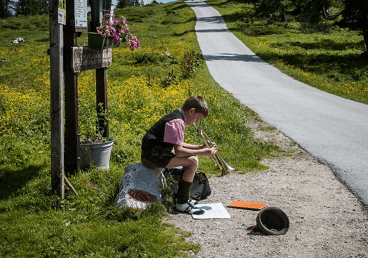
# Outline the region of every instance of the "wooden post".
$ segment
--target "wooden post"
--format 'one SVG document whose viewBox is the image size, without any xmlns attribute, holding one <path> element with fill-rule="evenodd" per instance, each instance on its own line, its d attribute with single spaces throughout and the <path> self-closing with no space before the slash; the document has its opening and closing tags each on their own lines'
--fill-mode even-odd
<svg viewBox="0 0 368 258">
<path fill-rule="evenodd" d="M 50 0 L 50 79 L 50 89 L 51 127 L 51 183 L 52 189 L 57 191 L 58 195 L 64 198 L 64 146 L 64 130 L 63 115 L 64 111 L 63 100 L 63 49 L 62 45 L 63 39 L 63 30 L 62 25 L 58 23 L 58 8 L 59 0 Z"/>
<path fill-rule="evenodd" d="M 77 73 L 74 73 L 72 69 L 72 47 L 77 47 L 77 35 L 75 31 L 75 23 L 74 11 L 75 5 L 74 0 L 71 0 L 67 2 L 66 26 L 64 28 L 64 62 L 65 84 L 65 131 L 65 170 L 68 172 L 75 172 L 79 169 L 78 164 L 78 100 Z"/>
<path fill-rule="evenodd" d="M 107 68 L 102 68 L 100 69 L 96 69 L 96 95 L 97 113 L 99 113 L 100 112 L 99 107 L 99 103 L 102 103 L 102 107 L 104 111 L 108 109 L 107 100 Z M 103 137 L 109 137 L 109 130 L 108 119 L 107 121 L 103 119 L 103 117 L 98 116 L 99 125 L 97 126 L 104 129 Z M 102 3 L 103 2 L 103 8 L 104 10 L 101 15 L 103 16 L 106 12 L 110 12 L 111 8 L 111 0 L 105 0 L 100 2 Z"/>
<path fill-rule="evenodd" d="M 99 26 L 102 19 L 103 13 L 102 15 L 103 4 L 103 0 L 90 0 L 91 6 L 91 16 L 92 16 L 90 32 L 96 32 L 96 27 L 98 27 Z"/>
<path fill-rule="evenodd" d="M 107 68 L 99 68 L 101 69 L 96 69 L 96 97 L 97 109 L 97 113 L 98 115 L 101 110 L 99 110 L 99 103 L 103 103 L 102 104 L 103 111 L 108 109 L 107 102 Z M 108 120 L 106 121 L 105 122 L 104 117 L 98 116 L 99 125 L 98 126 L 104 130 L 103 137 L 109 137 L 109 131 Z"/>
<path fill-rule="evenodd" d="M 107 67 L 111 66 L 112 58 L 112 49 L 96 50 L 91 49 L 88 47 L 78 47 L 77 42 L 78 33 L 87 31 L 87 8 L 85 0 L 67 0 L 69 1 L 50 0 L 50 87 L 51 131 L 51 188 L 57 192 L 64 199 L 65 184 L 70 187 L 73 192 L 77 194 L 75 190 L 65 176 L 65 170 L 69 172 L 75 172 L 79 169 L 78 152 L 79 147 L 78 126 L 78 72 L 83 70 L 96 69 L 96 103 L 103 103 L 103 109 L 107 111 Z M 65 77 L 65 136 L 64 133 L 64 75 Z M 104 136 L 108 138 L 108 125 L 104 125 Z M 102 6 L 102 0 L 97 0 L 98 4 Z M 95 23 L 99 18 L 99 13 L 97 19 L 93 16 Z M 102 8 L 93 9 L 101 12 Z"/>
<path fill-rule="evenodd" d="M 75 172 L 79 170 L 79 154 L 78 156 L 79 144 L 78 113 L 78 73 L 85 70 L 96 69 L 96 103 L 103 103 L 103 109 L 107 111 L 107 67 L 111 66 L 112 58 L 112 52 L 111 48 L 100 50 L 92 49 L 88 47 L 78 47 L 77 38 L 82 32 L 87 32 L 87 6 L 85 0 L 68 0 L 66 8 L 66 25 L 64 28 L 64 65 L 65 87 L 65 170 L 68 172 Z M 92 15 L 92 31 L 95 31 L 95 27 L 99 26 L 102 16 L 103 0 L 90 0 Z M 104 128 L 104 137 L 108 137 L 108 125 L 102 125 Z"/>
</svg>

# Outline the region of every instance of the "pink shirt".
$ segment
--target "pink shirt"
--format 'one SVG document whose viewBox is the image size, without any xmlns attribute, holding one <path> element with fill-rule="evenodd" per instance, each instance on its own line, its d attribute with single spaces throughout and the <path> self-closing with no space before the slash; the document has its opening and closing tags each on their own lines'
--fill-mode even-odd
<svg viewBox="0 0 368 258">
<path fill-rule="evenodd" d="M 178 145 L 182 145 L 184 141 L 184 135 L 185 127 L 186 127 L 185 123 L 186 122 L 181 119 L 175 119 L 166 123 L 165 128 L 164 138 L 164 142 L 172 143 L 173 144 Z M 183 113 L 185 120 L 185 116 L 183 110 L 180 111 Z"/>
</svg>

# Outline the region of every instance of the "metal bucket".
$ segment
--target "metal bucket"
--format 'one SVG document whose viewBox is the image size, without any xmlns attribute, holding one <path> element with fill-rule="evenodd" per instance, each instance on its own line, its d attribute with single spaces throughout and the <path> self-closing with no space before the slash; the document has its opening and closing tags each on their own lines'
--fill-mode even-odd
<svg viewBox="0 0 368 258">
<path fill-rule="evenodd" d="M 109 164 L 111 153 L 113 143 L 113 139 L 109 138 L 108 138 L 106 142 L 97 143 L 89 144 L 81 144 L 79 145 L 80 151 L 80 161 L 79 159 L 80 165 L 79 163 L 80 168 L 83 168 L 88 167 L 91 165 L 95 166 L 100 169 L 109 169 Z"/>
</svg>

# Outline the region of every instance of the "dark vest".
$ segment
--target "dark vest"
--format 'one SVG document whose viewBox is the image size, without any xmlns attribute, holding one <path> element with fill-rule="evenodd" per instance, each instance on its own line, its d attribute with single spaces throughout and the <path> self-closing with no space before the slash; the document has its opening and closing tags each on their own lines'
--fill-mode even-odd
<svg viewBox="0 0 368 258">
<path fill-rule="evenodd" d="M 149 129 L 143 138 L 142 143 L 142 150 L 144 150 L 155 147 L 156 146 L 161 146 L 165 147 L 170 148 L 174 147 L 174 144 L 170 143 L 164 142 L 165 124 L 170 121 L 176 119 L 182 119 L 184 122 L 184 116 L 180 110 L 176 110 L 164 116 Z"/>
</svg>

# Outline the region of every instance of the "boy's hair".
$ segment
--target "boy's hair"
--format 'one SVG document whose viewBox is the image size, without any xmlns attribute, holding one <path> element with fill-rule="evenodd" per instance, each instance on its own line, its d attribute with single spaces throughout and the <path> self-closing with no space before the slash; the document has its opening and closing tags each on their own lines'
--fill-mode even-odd
<svg viewBox="0 0 368 258">
<path fill-rule="evenodd" d="M 206 101 L 200 96 L 196 95 L 187 99 L 184 104 L 182 108 L 185 111 L 187 111 L 191 109 L 191 108 L 195 108 L 195 113 L 202 113 L 204 116 L 205 118 L 208 114 L 208 107 Z"/>
</svg>

